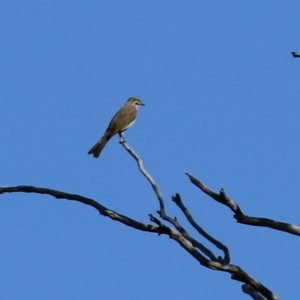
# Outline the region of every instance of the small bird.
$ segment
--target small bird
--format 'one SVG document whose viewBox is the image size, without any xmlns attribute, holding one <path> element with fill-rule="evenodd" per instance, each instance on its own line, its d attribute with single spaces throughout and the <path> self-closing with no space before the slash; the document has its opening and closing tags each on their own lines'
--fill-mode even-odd
<svg viewBox="0 0 300 300">
<path fill-rule="evenodd" d="M 138 98 L 134 97 L 130 97 L 127 101 L 124 106 L 119 109 L 113 117 L 108 126 L 103 136 L 88 152 L 88 154 L 93 154 L 94 158 L 98 158 L 101 152 L 110 138 L 119 133 L 119 134 L 123 132 L 127 129 L 132 126 L 135 121 L 137 115 L 137 111 L 140 106 L 146 106 Z"/>
</svg>

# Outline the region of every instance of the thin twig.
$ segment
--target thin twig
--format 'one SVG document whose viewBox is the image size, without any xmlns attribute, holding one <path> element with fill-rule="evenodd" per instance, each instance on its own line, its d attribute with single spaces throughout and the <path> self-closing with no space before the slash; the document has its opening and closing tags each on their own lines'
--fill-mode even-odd
<svg viewBox="0 0 300 300">
<path fill-rule="evenodd" d="M 165 207 L 163 197 L 161 192 L 156 184 L 154 180 L 151 176 L 145 169 L 142 161 L 136 153 L 130 148 L 126 142 L 125 138 L 122 132 L 119 135 L 120 139 L 119 141 L 122 145 L 136 161 L 141 172 L 149 182 L 151 185 L 154 191 L 157 196 L 159 203 L 161 212 L 165 210 Z"/>
<path fill-rule="evenodd" d="M 120 138 L 119 142 L 135 160 L 137 162 L 139 169 L 144 176 L 148 181 L 152 187 L 159 201 L 159 204 L 160 208 L 158 212 L 161 218 L 169 222 L 176 227 L 177 230 L 182 231 L 182 227 L 176 219 L 177 218 L 172 218 L 166 214 L 164 200 L 161 192 L 151 175 L 147 172 L 142 161 L 135 151 L 131 148 L 129 146 L 126 141 L 124 136 L 123 133 L 119 133 Z"/>
</svg>

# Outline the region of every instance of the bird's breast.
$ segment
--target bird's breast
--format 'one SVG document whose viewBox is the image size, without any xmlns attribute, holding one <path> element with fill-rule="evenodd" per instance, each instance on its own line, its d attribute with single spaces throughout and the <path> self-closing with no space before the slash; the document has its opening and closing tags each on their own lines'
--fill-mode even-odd
<svg viewBox="0 0 300 300">
<path fill-rule="evenodd" d="M 124 131 L 130 127 L 134 124 L 135 120 L 131 121 L 130 123 L 124 127 L 123 131 Z"/>
</svg>

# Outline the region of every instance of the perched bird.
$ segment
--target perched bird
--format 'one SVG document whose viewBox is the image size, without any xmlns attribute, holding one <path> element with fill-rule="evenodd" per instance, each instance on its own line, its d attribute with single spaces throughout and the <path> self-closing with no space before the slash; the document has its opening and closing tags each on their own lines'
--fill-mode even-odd
<svg viewBox="0 0 300 300">
<path fill-rule="evenodd" d="M 132 126 L 135 121 L 137 115 L 137 111 L 140 106 L 146 106 L 138 98 L 134 97 L 130 97 L 127 101 L 124 106 L 119 109 L 113 117 L 108 126 L 102 138 L 89 150 L 88 154 L 93 154 L 94 158 L 98 158 L 101 152 L 107 143 L 110 139 L 112 137 L 118 133 L 122 133 L 127 129 Z"/>
<path fill-rule="evenodd" d="M 295 57 L 296 58 L 300 58 L 300 52 L 291 52 L 294 58 Z"/>
</svg>

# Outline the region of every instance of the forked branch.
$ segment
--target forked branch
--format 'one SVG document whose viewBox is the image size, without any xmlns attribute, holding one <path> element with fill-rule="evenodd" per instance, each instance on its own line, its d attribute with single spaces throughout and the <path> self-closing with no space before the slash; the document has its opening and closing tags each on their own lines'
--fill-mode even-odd
<svg viewBox="0 0 300 300">
<path fill-rule="evenodd" d="M 255 279 L 249 275 L 238 266 L 229 264 L 229 249 L 206 233 L 195 221 L 183 203 L 179 195 L 173 196 L 173 200 L 181 209 L 192 226 L 203 236 L 218 247 L 223 250 L 225 255 L 223 259 L 217 258 L 210 250 L 205 247 L 188 233 L 186 229 L 178 222 L 177 218 L 172 218 L 166 214 L 164 201 L 161 193 L 155 182 L 151 176 L 145 169 L 142 161 L 139 157 L 128 145 L 125 140 L 122 134 L 120 136 L 120 142 L 122 145 L 136 161 L 141 172 L 147 179 L 151 185 L 158 199 L 160 208 L 158 212 L 159 216 L 173 225 L 175 228 L 168 227 L 157 218 L 149 213 L 150 221 L 155 224 L 147 224 L 130 218 L 114 211 L 94 200 L 80 195 L 68 193 L 51 189 L 24 185 L 7 187 L 0 187 L 0 194 L 21 192 L 26 193 L 32 193 L 45 194 L 56 198 L 79 202 L 90 206 L 96 209 L 101 215 L 109 217 L 112 221 L 117 221 L 125 225 L 133 228 L 139 230 L 152 233 L 156 233 L 160 235 L 166 235 L 175 241 L 191 255 L 202 265 L 210 269 L 230 273 L 232 279 L 242 282 L 267 299 L 274 300 L 278 300 L 277 296 Z M 207 193 L 212 195 L 216 200 L 230 207 L 235 207 L 235 211 L 242 213 L 235 203 L 225 195 L 221 195 L 216 194 L 200 184 L 200 185 Z M 250 294 L 248 287 L 247 293 L 255 299 L 259 299 Z"/>
<path fill-rule="evenodd" d="M 178 233 L 174 235 L 170 235 L 171 238 L 175 240 L 202 265 L 210 269 L 230 273 L 232 279 L 242 282 L 248 285 L 267 299 L 272 300 L 278 300 L 279 298 L 273 293 L 258 281 L 249 275 L 239 267 L 228 263 L 230 259 L 229 250 L 215 239 L 214 244 L 223 249 L 225 255 L 224 259 L 216 259 L 212 252 L 202 245 L 202 244 L 187 233 L 186 229 L 181 226 L 176 218 L 172 218 L 166 214 L 164 202 L 162 195 L 154 180 L 145 169 L 142 161 L 138 155 L 129 147 L 124 138 L 123 134 L 120 134 L 120 143 L 136 161 L 141 172 L 144 175 L 151 185 L 158 198 L 160 205 L 160 209 L 158 212 L 161 218 L 173 224 L 178 231 Z M 192 225 L 197 229 L 200 234 L 205 235 L 212 241 L 212 237 L 208 236 L 193 219 L 182 202 L 179 195 L 176 196 L 171 199 L 181 208 Z M 149 214 L 150 220 L 160 226 L 161 222 L 151 214 Z M 201 251 L 211 259 L 208 259 L 197 250 Z"/>
<path fill-rule="evenodd" d="M 241 209 L 235 201 L 228 197 L 223 188 L 220 190 L 219 194 L 213 191 L 206 186 L 200 181 L 189 173 L 185 171 L 185 174 L 189 177 L 190 181 L 202 191 L 216 201 L 226 206 L 234 213 L 234 217 L 237 221 L 239 223 L 253 226 L 266 227 L 285 232 L 295 235 L 300 236 L 300 227 L 295 225 L 274 220 L 266 218 L 256 217 L 251 217 L 243 213 Z"/>
</svg>

